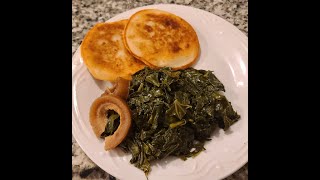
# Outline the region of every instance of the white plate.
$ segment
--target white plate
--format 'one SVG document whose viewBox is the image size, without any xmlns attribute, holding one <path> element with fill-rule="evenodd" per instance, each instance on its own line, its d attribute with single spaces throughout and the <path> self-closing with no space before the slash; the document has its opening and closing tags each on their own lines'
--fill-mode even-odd
<svg viewBox="0 0 320 180">
<path fill-rule="evenodd" d="M 195 158 L 189 158 L 186 162 L 176 158 L 168 158 L 157 163 L 152 166 L 152 170 L 149 176 L 149 180 L 193 180 L 197 179 L 208 180 L 221 179 L 231 174 L 243 166 L 248 160 L 248 59 L 248 41 L 246 36 L 234 26 L 221 18 L 208 12 L 195 8 L 177 5 L 165 5 L 152 5 L 133 9 L 118 15 L 108 20 L 113 21 L 128 18 L 134 13 L 140 10 L 148 8 L 155 8 L 171 12 L 183 18 L 193 26 L 199 38 L 201 50 L 199 61 L 193 66 L 197 69 L 213 70 L 215 75 L 220 79 L 225 86 L 227 98 L 231 101 L 233 106 L 241 116 L 241 119 L 231 127 L 230 131 L 226 132 L 222 130 L 218 131 L 213 135 L 212 140 L 205 145 L 206 150 Z M 130 164 L 131 155 L 123 153 L 121 150 L 104 151 L 104 142 L 95 136 L 90 126 L 88 115 L 90 106 L 95 99 L 111 84 L 104 82 L 94 80 L 87 70 L 80 56 L 79 48 L 73 57 L 72 73 L 72 99 L 73 103 L 72 112 L 72 132 L 74 137 L 80 146 L 90 159 L 107 172 L 121 180 L 134 180 L 146 179 L 143 172 Z"/>
</svg>

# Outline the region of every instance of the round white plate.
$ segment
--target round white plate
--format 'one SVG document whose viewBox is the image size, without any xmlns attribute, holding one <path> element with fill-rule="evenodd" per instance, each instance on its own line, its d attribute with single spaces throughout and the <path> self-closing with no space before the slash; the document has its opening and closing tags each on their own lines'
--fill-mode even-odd
<svg viewBox="0 0 320 180">
<path fill-rule="evenodd" d="M 170 157 L 152 165 L 149 180 L 193 180 L 198 179 L 205 180 L 209 180 L 221 179 L 233 173 L 244 165 L 248 160 L 248 41 L 246 36 L 234 26 L 221 18 L 208 12 L 195 8 L 177 5 L 163 5 L 152 5 L 133 9 L 118 15 L 108 20 L 110 22 L 128 18 L 134 13 L 143 9 L 152 8 L 164 10 L 175 14 L 183 18 L 193 26 L 198 36 L 200 42 L 201 52 L 198 62 L 193 67 L 197 69 L 213 70 L 215 74 L 225 86 L 226 92 L 226 96 L 241 116 L 241 119 L 226 132 L 222 130 L 216 132 L 212 137 L 212 141 L 207 142 L 205 146 L 206 150 L 200 154 L 195 158 L 189 158 L 186 162 L 176 158 Z M 103 140 L 96 138 L 89 123 L 89 109 L 92 103 L 105 89 L 110 83 L 95 80 L 90 74 L 83 62 L 79 50 L 73 55 L 72 76 L 72 99 L 73 103 L 72 112 L 72 132 L 74 137 L 80 146 L 90 159 L 108 173 L 122 180 L 134 180 L 146 179 L 143 172 L 130 164 L 131 155 L 124 153 L 118 149 L 106 152 L 104 149 L 104 144 Z"/>
</svg>

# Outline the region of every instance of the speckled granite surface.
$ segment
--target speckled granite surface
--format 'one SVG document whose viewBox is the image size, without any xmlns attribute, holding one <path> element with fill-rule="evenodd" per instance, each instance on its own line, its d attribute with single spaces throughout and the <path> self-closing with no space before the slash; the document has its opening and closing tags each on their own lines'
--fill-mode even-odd
<svg viewBox="0 0 320 180">
<path fill-rule="evenodd" d="M 220 0 L 141 0 L 137 1 L 129 0 L 72 0 L 72 54 L 76 51 L 84 36 L 91 27 L 98 22 L 103 22 L 118 14 L 133 8 L 147 5 L 163 3 L 172 3 L 191 6 L 208 11 L 221 17 L 233 24 L 245 34 L 247 35 L 248 29 L 248 0 L 226 0 L 228 1 Z M 84 179 L 88 180 L 101 179 L 109 179 L 109 175 L 92 162 L 85 154 L 73 138 L 72 141 L 72 179 Z M 224 180 L 244 180 L 248 179 L 248 165 L 246 165 L 230 176 Z"/>
</svg>

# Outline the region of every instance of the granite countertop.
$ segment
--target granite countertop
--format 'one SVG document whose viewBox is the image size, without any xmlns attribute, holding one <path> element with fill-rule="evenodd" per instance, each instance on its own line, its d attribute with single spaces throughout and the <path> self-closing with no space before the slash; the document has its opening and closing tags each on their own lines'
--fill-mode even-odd
<svg viewBox="0 0 320 180">
<path fill-rule="evenodd" d="M 230 0 L 226 1 L 220 0 L 139 0 L 135 1 L 131 0 L 72 0 L 72 55 L 76 51 L 88 30 L 95 24 L 99 22 L 103 22 L 118 14 L 137 7 L 154 4 L 166 3 L 186 5 L 205 10 L 210 12 L 223 18 L 241 30 L 244 34 L 248 35 L 248 0 Z M 78 145 L 74 138 L 72 138 L 72 179 L 84 179 L 88 180 L 99 179 L 109 179 L 109 175 L 90 160 Z M 224 180 L 248 180 L 248 164 L 247 164 L 233 174 Z"/>
</svg>

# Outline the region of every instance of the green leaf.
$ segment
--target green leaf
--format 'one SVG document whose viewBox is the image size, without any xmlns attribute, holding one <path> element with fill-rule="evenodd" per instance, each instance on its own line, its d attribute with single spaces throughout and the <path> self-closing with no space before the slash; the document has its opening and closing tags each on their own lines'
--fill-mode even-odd
<svg viewBox="0 0 320 180">
<path fill-rule="evenodd" d="M 102 138 L 104 138 L 113 134 L 117 129 L 120 123 L 120 118 L 119 114 L 118 114 L 114 111 L 113 110 L 109 110 L 106 115 L 107 119 L 108 119 L 107 122 L 105 129 L 105 131 L 99 136 Z"/>
<path fill-rule="evenodd" d="M 175 128 L 179 126 L 182 126 L 186 124 L 186 121 L 184 120 L 180 121 L 174 123 L 172 123 L 168 126 L 171 128 Z"/>
<path fill-rule="evenodd" d="M 162 72 L 163 72 L 168 76 L 172 78 L 175 78 L 176 79 L 180 77 L 181 72 L 179 71 L 172 71 L 169 69 L 163 69 Z"/>
<path fill-rule="evenodd" d="M 160 87 L 160 84 L 158 80 L 158 73 L 153 73 L 147 76 L 146 77 L 146 81 L 152 84 L 157 87 Z"/>
<path fill-rule="evenodd" d="M 192 106 L 185 104 L 180 103 L 180 102 L 176 99 L 171 106 L 166 112 L 169 116 L 175 116 L 181 120 L 183 118 L 186 113 L 187 109 L 192 107 Z"/>
</svg>

